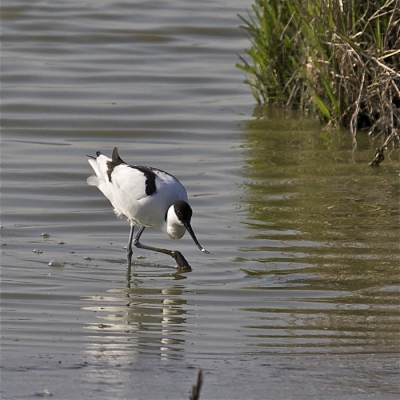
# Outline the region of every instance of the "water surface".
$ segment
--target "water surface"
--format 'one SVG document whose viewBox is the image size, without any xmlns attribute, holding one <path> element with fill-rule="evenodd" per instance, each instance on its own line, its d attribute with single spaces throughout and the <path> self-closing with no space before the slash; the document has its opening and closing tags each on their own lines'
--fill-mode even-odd
<svg viewBox="0 0 400 400">
<path fill-rule="evenodd" d="M 1 397 L 8 400 L 50 394 L 59 399 L 102 398 L 187 398 L 198 367 L 203 367 L 205 378 L 201 399 L 223 399 L 398 398 L 399 301 L 399 213 L 399 151 L 391 150 L 379 169 L 368 168 L 374 145 L 360 135 L 358 149 L 352 149 L 349 134 L 324 131 L 319 125 L 290 113 L 270 110 L 261 119 L 253 115 L 253 102 L 241 71 L 235 68 L 238 53 L 250 45 L 240 28 L 237 13 L 244 14 L 251 2 L 229 1 L 207 2 L 43 2 L 10 1 L 2 3 L 2 254 Z M 155 166 L 176 175 L 187 189 L 194 212 L 192 223 L 199 240 L 212 254 L 202 254 L 187 236 L 175 243 L 157 233 L 146 230 L 142 242 L 181 250 L 192 266 L 191 273 L 179 273 L 169 257 L 141 250 L 136 252 L 131 276 L 126 276 L 124 247 L 128 239 L 129 225 L 116 219 L 106 198 L 95 188 L 85 183 L 92 171 L 85 157 L 99 150 L 108 155 L 116 145 L 127 162 Z"/>
</svg>

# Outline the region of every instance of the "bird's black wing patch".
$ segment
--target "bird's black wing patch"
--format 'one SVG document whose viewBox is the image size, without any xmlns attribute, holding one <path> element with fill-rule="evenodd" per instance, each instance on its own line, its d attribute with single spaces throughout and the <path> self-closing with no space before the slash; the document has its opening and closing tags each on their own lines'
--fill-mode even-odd
<svg viewBox="0 0 400 400">
<path fill-rule="evenodd" d="M 145 177 L 145 192 L 148 197 L 156 193 L 157 189 L 156 184 L 156 169 L 151 167 L 141 166 L 135 166 L 129 165 L 123 161 L 119 155 L 118 149 L 119 148 L 115 147 L 112 154 L 112 160 L 107 163 L 107 173 L 110 183 L 112 180 L 112 173 L 115 167 L 122 164 L 127 165 L 132 168 L 134 168 L 143 173 Z"/>
<path fill-rule="evenodd" d="M 121 158 L 119 155 L 117 146 L 113 150 L 112 157 L 112 161 L 107 162 L 107 173 L 110 183 L 112 180 L 112 179 L 111 175 L 115 167 L 122 164 L 126 164 Z"/>
<path fill-rule="evenodd" d="M 150 196 L 156 193 L 157 190 L 156 185 L 156 176 L 155 169 L 150 167 L 140 166 L 131 166 L 131 168 L 134 168 L 138 170 L 143 173 L 146 179 L 145 182 L 145 192 L 147 196 Z"/>
</svg>

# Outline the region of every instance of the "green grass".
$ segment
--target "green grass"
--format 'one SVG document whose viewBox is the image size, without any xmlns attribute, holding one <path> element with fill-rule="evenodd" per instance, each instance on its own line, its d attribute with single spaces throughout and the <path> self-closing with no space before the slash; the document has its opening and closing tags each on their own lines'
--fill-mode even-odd
<svg viewBox="0 0 400 400">
<path fill-rule="evenodd" d="M 236 65 L 247 74 L 246 81 L 259 105 L 272 104 L 299 109 L 308 114 L 315 115 L 327 124 L 348 128 L 354 135 L 358 129 L 368 128 L 370 133 L 393 135 L 393 139 L 399 139 L 400 121 L 400 4 L 398 0 L 371 0 L 367 1 L 347 0 L 257 0 L 246 17 L 240 16 L 252 46 L 245 50 L 246 55 L 240 58 L 242 63 Z"/>
</svg>

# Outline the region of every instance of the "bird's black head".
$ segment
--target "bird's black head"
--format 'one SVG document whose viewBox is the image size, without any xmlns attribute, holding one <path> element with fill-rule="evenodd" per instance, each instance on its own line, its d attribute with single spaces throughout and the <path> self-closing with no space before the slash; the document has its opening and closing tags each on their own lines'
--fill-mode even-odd
<svg viewBox="0 0 400 400">
<path fill-rule="evenodd" d="M 175 213 L 180 221 L 183 223 L 190 223 L 193 212 L 189 204 L 182 200 L 179 200 L 173 203 Z"/>
<path fill-rule="evenodd" d="M 203 252 L 209 254 L 209 252 L 202 247 L 198 241 L 194 233 L 190 223 L 193 212 L 189 204 L 181 200 L 179 200 L 173 203 L 175 213 L 180 222 L 184 225 L 186 229 L 189 233 L 197 247 Z"/>
</svg>

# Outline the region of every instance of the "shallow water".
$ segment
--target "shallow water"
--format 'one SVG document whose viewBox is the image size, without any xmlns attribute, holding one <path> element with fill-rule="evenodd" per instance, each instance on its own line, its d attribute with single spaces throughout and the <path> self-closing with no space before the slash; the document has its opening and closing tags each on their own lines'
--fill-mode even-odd
<svg viewBox="0 0 400 400">
<path fill-rule="evenodd" d="M 347 133 L 326 132 L 317 124 L 287 112 L 269 110 L 263 118 L 253 116 L 253 102 L 241 72 L 234 67 L 238 54 L 250 44 L 239 28 L 237 13 L 243 14 L 252 2 L 226 1 L 197 3 L 176 1 L 153 4 L 146 2 L 17 2 L 2 3 L 2 112 L 1 397 L 8 400 L 50 395 L 62 399 L 99 398 L 187 398 L 198 366 L 203 368 L 205 378 L 201 399 L 223 399 L 398 398 L 399 302 L 399 151 L 391 150 L 379 169 L 368 168 L 374 145 L 360 135 L 357 149 L 353 149 Z M 108 155 L 118 145 L 122 158 L 132 163 L 156 166 L 177 176 L 187 189 L 194 212 L 193 229 L 210 256 L 199 252 L 188 236 L 175 243 L 158 233 L 145 230 L 142 242 L 181 250 L 194 269 L 189 273 L 179 273 L 169 257 L 141 250 L 136 252 L 131 277 L 126 276 L 124 247 L 128 238 L 129 224 L 116 219 L 108 202 L 98 190 L 85 184 L 91 170 L 85 156 L 99 150 Z"/>
</svg>

